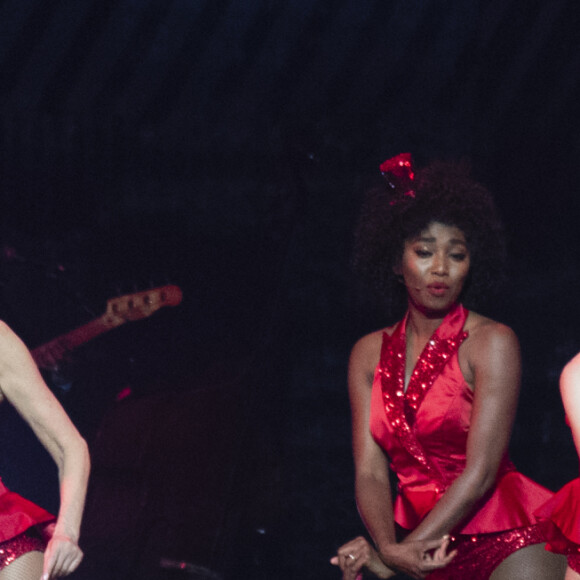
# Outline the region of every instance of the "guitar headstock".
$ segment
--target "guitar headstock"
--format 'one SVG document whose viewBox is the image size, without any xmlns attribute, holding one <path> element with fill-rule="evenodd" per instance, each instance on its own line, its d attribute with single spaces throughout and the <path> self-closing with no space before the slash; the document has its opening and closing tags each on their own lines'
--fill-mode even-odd
<svg viewBox="0 0 580 580">
<path fill-rule="evenodd" d="M 168 285 L 161 287 L 113 298 L 107 301 L 107 307 L 105 315 L 109 323 L 113 325 L 117 325 L 127 321 L 134 321 L 146 318 L 161 308 L 168 306 L 176 306 L 180 304 L 183 296 L 180 287 L 173 285 Z"/>
</svg>

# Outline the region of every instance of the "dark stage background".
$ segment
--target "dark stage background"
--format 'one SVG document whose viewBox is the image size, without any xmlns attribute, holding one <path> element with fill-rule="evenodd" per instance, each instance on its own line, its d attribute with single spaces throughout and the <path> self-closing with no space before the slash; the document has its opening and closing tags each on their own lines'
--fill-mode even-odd
<svg viewBox="0 0 580 580">
<path fill-rule="evenodd" d="M 86 559 L 74 579 L 144 579 L 203 578 L 283 580 L 338 579 L 328 560 L 337 546 L 362 530 L 353 500 L 345 369 L 350 346 L 360 335 L 390 322 L 384 312 L 352 279 L 348 265 L 352 226 L 362 193 L 384 158 L 410 150 L 420 165 L 435 157 L 470 158 L 476 175 L 494 191 L 509 233 L 511 268 L 507 290 L 483 312 L 510 324 L 520 336 L 524 357 L 524 386 L 511 454 L 522 471 L 554 490 L 579 472 L 557 391 L 559 369 L 580 347 L 578 185 L 580 134 L 580 81 L 579 10 L 574 0 L 286 0 L 1 0 L 0 15 L 0 313 L 33 348 L 100 315 L 110 297 L 173 283 L 183 290 L 183 303 L 117 329 L 73 351 L 51 386 L 91 445 L 94 467 L 83 537 Z M 57 505 L 56 475 L 49 459 L 8 406 L 0 410 L 0 471 L 8 486 L 53 510 Z"/>
</svg>

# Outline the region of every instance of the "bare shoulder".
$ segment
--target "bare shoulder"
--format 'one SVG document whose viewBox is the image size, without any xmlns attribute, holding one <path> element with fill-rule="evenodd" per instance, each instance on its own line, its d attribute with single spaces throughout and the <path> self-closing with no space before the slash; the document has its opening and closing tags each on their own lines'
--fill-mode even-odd
<svg viewBox="0 0 580 580">
<path fill-rule="evenodd" d="M 505 380 L 518 387 L 521 368 L 521 358 L 518 339 L 515 333 L 509 326 L 471 311 L 465 325 L 465 330 L 469 333 L 468 337 L 462 344 L 459 351 L 459 362 L 465 379 L 472 389 L 476 390 L 476 385 L 502 385 Z"/>
<path fill-rule="evenodd" d="M 375 331 L 368 334 L 359 339 L 354 345 L 351 352 L 349 363 L 349 382 L 352 383 L 353 379 L 364 379 L 364 383 L 371 383 L 375 369 L 379 361 L 384 332 L 388 333 L 392 332 L 392 327 Z"/>
<path fill-rule="evenodd" d="M 515 333 L 510 327 L 494 320 L 476 313 L 470 312 L 464 328 L 470 334 L 460 348 L 460 363 L 464 376 L 469 384 L 474 387 L 477 376 L 494 374 L 493 372 L 518 375 L 521 366 L 519 342 Z"/>
<path fill-rule="evenodd" d="M 353 353 L 365 353 L 379 349 L 380 351 L 384 330 L 378 330 L 365 335 L 356 341 L 352 349 Z"/>
<path fill-rule="evenodd" d="M 464 328 L 470 334 L 465 344 L 469 344 L 470 349 L 493 348 L 519 348 L 519 342 L 515 333 L 509 326 L 474 312 L 470 312 Z"/>
<path fill-rule="evenodd" d="M 578 389 L 578 385 L 580 385 L 580 352 L 575 357 L 570 360 L 563 368 L 560 379 L 560 387 L 563 393 L 567 390 L 572 389 Z"/>
<path fill-rule="evenodd" d="M 391 335 L 395 327 L 395 325 L 377 330 L 361 337 L 354 345 L 351 352 L 351 363 L 353 360 L 360 361 L 374 361 L 375 365 L 378 363 L 384 334 Z"/>
</svg>

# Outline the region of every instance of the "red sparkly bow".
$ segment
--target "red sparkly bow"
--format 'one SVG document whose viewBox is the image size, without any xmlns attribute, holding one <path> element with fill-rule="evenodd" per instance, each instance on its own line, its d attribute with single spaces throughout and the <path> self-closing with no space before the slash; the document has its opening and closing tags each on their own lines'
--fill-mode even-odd
<svg viewBox="0 0 580 580">
<path fill-rule="evenodd" d="M 381 172 L 392 190 L 394 190 L 394 197 L 390 205 L 397 203 L 407 197 L 415 198 L 415 193 L 412 188 L 414 176 L 411 155 L 410 153 L 403 153 L 383 162 L 380 166 Z"/>
</svg>

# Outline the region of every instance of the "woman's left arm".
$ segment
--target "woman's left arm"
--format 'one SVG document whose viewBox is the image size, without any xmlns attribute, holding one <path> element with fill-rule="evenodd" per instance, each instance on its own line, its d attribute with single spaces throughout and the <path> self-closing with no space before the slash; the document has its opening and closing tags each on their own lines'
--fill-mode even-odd
<svg viewBox="0 0 580 580">
<path fill-rule="evenodd" d="M 577 451 L 580 455 L 580 354 L 577 354 L 571 361 L 566 364 L 561 374 L 560 381 L 560 389 L 562 400 L 567 418 L 570 426 Z"/>
<path fill-rule="evenodd" d="M 90 468 L 88 447 L 62 407 L 44 382 L 27 348 L 14 332 L 4 323 L 0 321 L 0 391 L 30 426 L 57 465 L 60 489 L 60 509 L 44 557 L 43 580 L 50 579 L 69 574 L 77 568 L 83 556 L 78 543 Z"/>
<path fill-rule="evenodd" d="M 501 324 L 489 321 L 474 329 L 466 343 L 465 357 L 474 386 L 474 396 L 470 426 L 467 442 L 465 469 L 447 490 L 430 513 L 405 540 L 435 539 L 449 533 L 471 513 L 476 504 L 495 483 L 499 465 L 507 449 L 516 412 L 521 375 L 521 360 L 518 340 L 512 330 Z"/>
</svg>

